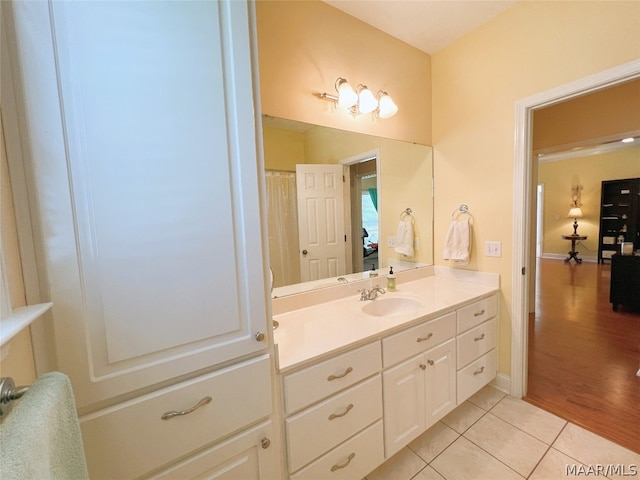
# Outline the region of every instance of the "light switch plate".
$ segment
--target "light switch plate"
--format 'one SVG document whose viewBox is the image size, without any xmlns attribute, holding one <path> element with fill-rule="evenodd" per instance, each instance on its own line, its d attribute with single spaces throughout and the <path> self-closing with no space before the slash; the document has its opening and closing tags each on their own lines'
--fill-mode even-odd
<svg viewBox="0 0 640 480">
<path fill-rule="evenodd" d="M 501 257 L 502 254 L 501 249 L 502 247 L 501 242 L 491 241 L 485 241 L 484 246 L 484 255 L 492 257 Z"/>
</svg>

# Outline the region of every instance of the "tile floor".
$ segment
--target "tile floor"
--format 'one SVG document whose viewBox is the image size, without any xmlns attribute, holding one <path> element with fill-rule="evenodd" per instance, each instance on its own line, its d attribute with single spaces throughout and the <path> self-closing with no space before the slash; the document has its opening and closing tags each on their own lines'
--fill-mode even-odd
<svg viewBox="0 0 640 480">
<path fill-rule="evenodd" d="M 547 480 L 579 478 L 640 479 L 640 455 L 622 447 L 521 400 L 507 395 L 491 387 L 485 387 L 369 475 L 364 480 L 505 480 L 516 479 Z"/>
</svg>

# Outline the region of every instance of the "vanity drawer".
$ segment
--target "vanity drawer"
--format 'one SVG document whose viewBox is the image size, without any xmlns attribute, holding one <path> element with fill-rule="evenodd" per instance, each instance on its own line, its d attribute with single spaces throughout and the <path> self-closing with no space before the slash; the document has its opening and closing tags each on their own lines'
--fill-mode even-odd
<svg viewBox="0 0 640 480">
<path fill-rule="evenodd" d="M 461 370 L 457 374 L 457 401 L 458 405 L 462 403 L 487 384 L 496 376 L 497 366 L 497 359 L 496 350 L 495 348 Z"/>
<path fill-rule="evenodd" d="M 283 382 L 285 406 L 286 413 L 290 414 L 315 402 L 329 396 L 362 380 L 380 371 L 382 362 L 379 342 L 375 342 L 325 361 L 284 377 Z"/>
<path fill-rule="evenodd" d="M 340 480 L 349 480 L 360 479 L 384 462 L 382 419 L 377 422 L 295 474 L 291 476 L 291 480 L 317 480 L 321 479 Z"/>
<path fill-rule="evenodd" d="M 382 383 L 380 374 L 294 416 L 286 419 L 286 428 L 289 458 L 289 470 L 294 471 L 308 463 L 372 423 L 382 417 Z"/>
<path fill-rule="evenodd" d="M 492 296 L 478 301 L 471 304 L 458 310 L 457 311 L 457 330 L 459 334 L 495 316 L 497 312 L 497 295 L 492 295 Z"/>
<path fill-rule="evenodd" d="M 383 358 L 384 367 L 387 368 L 419 353 L 434 347 L 455 336 L 456 330 L 456 311 L 435 319 L 425 322 L 421 324 L 385 338 L 382 340 Z"/>
<path fill-rule="evenodd" d="M 172 461 L 271 414 L 271 383 L 269 355 L 263 356 L 187 381 L 154 392 L 106 409 L 84 416 L 80 420 L 84 445 L 91 478 L 135 478 Z M 160 417 L 166 412 L 188 410 L 206 397 L 212 397 L 211 401 L 188 414 L 164 420 Z"/>
<path fill-rule="evenodd" d="M 494 318 L 468 331 L 457 338 L 457 368 L 461 369 L 474 360 L 496 347 L 496 319 Z"/>
</svg>

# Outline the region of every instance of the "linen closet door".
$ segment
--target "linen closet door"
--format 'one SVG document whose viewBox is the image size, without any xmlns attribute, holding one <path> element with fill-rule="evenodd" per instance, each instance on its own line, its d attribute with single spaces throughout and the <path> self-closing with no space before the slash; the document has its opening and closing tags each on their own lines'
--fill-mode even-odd
<svg viewBox="0 0 640 480">
<path fill-rule="evenodd" d="M 80 410 L 111 398 L 266 350 L 266 341 L 256 339 L 256 333 L 267 331 L 265 299 L 249 26 L 246 2 L 181 1 L 117 2 L 17 2 L 12 6 L 23 78 L 25 125 L 31 152 L 34 228 L 42 234 L 37 256 L 43 294 L 52 302 L 56 367 L 71 376 Z"/>
</svg>

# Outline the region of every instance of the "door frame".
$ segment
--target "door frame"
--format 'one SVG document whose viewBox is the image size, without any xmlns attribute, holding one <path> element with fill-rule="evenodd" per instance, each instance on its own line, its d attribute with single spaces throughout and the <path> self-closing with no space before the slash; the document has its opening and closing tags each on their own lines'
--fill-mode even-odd
<svg viewBox="0 0 640 480">
<path fill-rule="evenodd" d="M 514 187 L 512 281 L 513 286 L 512 298 L 511 372 L 510 395 L 520 398 L 526 394 L 527 378 L 529 293 L 535 282 L 531 275 L 535 268 L 535 250 L 531 245 L 531 238 L 532 205 L 535 201 L 537 180 L 533 175 L 534 160 L 532 149 L 532 128 L 534 111 L 548 106 L 635 79 L 640 77 L 640 60 L 635 60 L 516 101 L 515 110 Z"/>
</svg>

